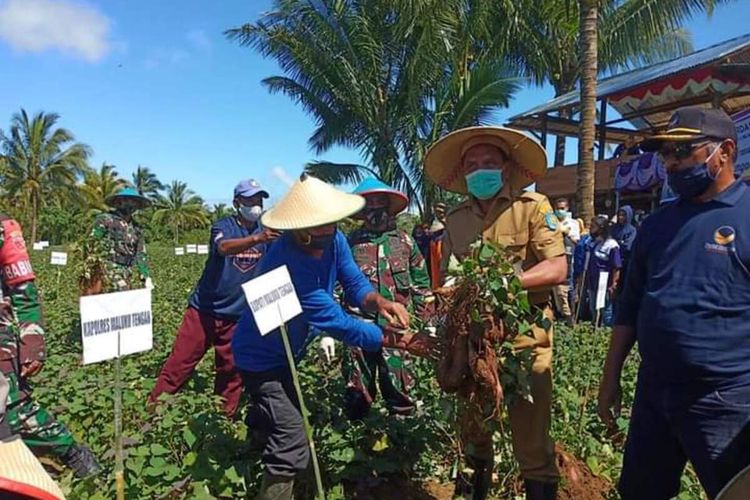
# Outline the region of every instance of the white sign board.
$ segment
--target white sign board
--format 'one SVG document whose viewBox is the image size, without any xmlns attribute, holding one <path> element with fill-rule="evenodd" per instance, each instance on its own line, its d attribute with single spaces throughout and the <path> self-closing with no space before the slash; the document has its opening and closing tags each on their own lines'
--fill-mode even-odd
<svg viewBox="0 0 750 500">
<path fill-rule="evenodd" d="M 606 302 L 606 297 L 608 292 L 609 274 L 608 272 L 601 272 L 599 276 L 599 280 L 597 289 L 596 302 L 596 310 L 601 310 L 605 308 Z"/>
<path fill-rule="evenodd" d="M 41 242 L 34 242 L 32 246 L 33 250 L 42 250 L 45 248 L 42 244 Z"/>
<path fill-rule="evenodd" d="M 241 285 L 261 335 L 265 335 L 303 312 L 286 266 L 281 266 Z"/>
<path fill-rule="evenodd" d="M 118 336 L 119 338 L 119 354 L 123 356 L 152 349 L 153 339 L 151 304 L 151 290 L 147 289 L 136 290 L 80 297 L 81 323 L 84 365 L 111 359 L 118 357 Z"/>
<path fill-rule="evenodd" d="M 204 255 L 209 253 L 209 246 L 207 245 L 198 245 L 197 248 L 197 253 L 200 254 L 204 254 Z"/>
<path fill-rule="evenodd" d="M 66 252 L 59 252 L 53 251 L 51 253 L 50 264 L 55 265 L 63 266 L 67 265 L 67 260 L 68 256 Z"/>
<path fill-rule="evenodd" d="M 197 253 L 197 245 L 193 244 L 189 244 L 185 246 L 186 248 L 186 252 L 189 254 L 193 254 Z"/>
<path fill-rule="evenodd" d="M 39 242 L 43 249 L 49 247 L 49 241 L 41 241 Z"/>
<path fill-rule="evenodd" d="M 186 254 L 185 253 L 185 249 L 182 247 L 175 247 L 174 251 L 177 256 Z"/>
<path fill-rule="evenodd" d="M 732 116 L 736 127 L 738 139 L 737 152 L 737 158 L 735 162 L 735 173 L 742 175 L 743 171 L 746 175 L 750 170 L 750 107 Z"/>
</svg>

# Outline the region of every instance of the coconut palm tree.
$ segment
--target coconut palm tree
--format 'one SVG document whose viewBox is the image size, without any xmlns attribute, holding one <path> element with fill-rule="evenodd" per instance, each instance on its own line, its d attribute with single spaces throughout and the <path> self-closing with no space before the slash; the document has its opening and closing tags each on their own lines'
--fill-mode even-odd
<svg viewBox="0 0 750 500">
<path fill-rule="evenodd" d="M 597 47 L 597 0 L 580 0 L 581 54 L 581 115 L 579 137 L 579 167 L 576 180 L 577 204 L 579 216 L 588 221 L 594 216 L 594 148 L 596 109 Z"/>
<path fill-rule="evenodd" d="M 64 128 L 55 128 L 60 115 L 40 112 L 32 117 L 23 109 L 12 116 L 8 135 L 0 132 L 0 141 L 6 164 L 4 182 L 4 187 L 10 198 L 20 205 L 31 226 L 30 233 L 31 239 L 35 242 L 40 209 L 46 205 L 51 196 L 76 192 L 75 184 L 78 176 L 84 172 L 91 150 L 87 145 L 75 142 L 73 134 Z"/>
<path fill-rule="evenodd" d="M 175 244 L 179 243 L 180 230 L 200 227 L 209 223 L 209 218 L 201 197 L 197 196 L 193 191 L 188 188 L 186 183 L 175 180 L 165 188 L 165 194 L 158 194 L 156 199 L 152 218 L 152 222 L 172 227 Z"/>
<path fill-rule="evenodd" d="M 693 15 L 706 13 L 711 14 L 715 6 L 728 0 L 581 0 L 573 6 L 578 7 L 580 16 L 579 20 L 581 101 L 581 121 L 579 133 L 579 158 L 577 174 L 577 205 L 580 216 L 587 221 L 594 215 L 594 163 L 593 147 L 595 135 L 596 99 L 596 79 L 599 72 L 649 63 L 688 51 L 692 48 L 686 41 L 680 42 L 685 32 L 678 27 Z"/>
<path fill-rule="evenodd" d="M 689 33 L 681 27 L 685 21 L 696 15 L 711 12 L 716 5 L 730 0 L 598 0 L 593 4 L 597 10 L 597 74 L 607 73 L 650 64 L 682 55 L 693 50 Z M 556 97 L 574 90 L 581 77 L 582 66 L 580 60 L 582 39 L 581 12 L 589 3 L 570 0 L 502 0 L 505 15 L 517 21 L 512 28 L 512 38 L 515 42 L 507 56 L 519 71 L 536 85 L 549 84 L 554 88 Z M 563 164 L 565 153 L 565 138 L 559 137 L 556 145 L 555 165 Z M 559 115 L 569 119 L 576 110 L 563 109 Z"/>
<path fill-rule="evenodd" d="M 494 2 L 474 0 L 368 0 L 307 2 L 302 0 L 276 1 L 273 10 L 258 21 L 227 31 L 228 36 L 278 61 L 285 75 L 266 78 L 263 82 L 271 92 L 284 93 L 302 105 L 315 119 L 317 126 L 309 141 L 312 150 L 321 155 L 335 145 L 358 149 L 366 164 L 336 164 L 324 161 L 309 164 L 306 170 L 332 183 L 355 182 L 373 174 L 407 193 L 420 211 L 425 210 L 438 193 L 422 176 L 421 162 L 425 149 L 436 139 L 455 127 L 484 122 L 492 110 L 507 103 L 516 86 L 501 65 L 483 63 L 497 58 L 501 46 L 491 34 L 499 17 L 494 14 Z"/>
<path fill-rule="evenodd" d="M 88 169 L 84 174 L 84 179 L 80 187 L 90 214 L 108 210 L 106 199 L 115 194 L 117 190 L 127 185 L 127 181 L 119 177 L 116 167 L 105 162 L 101 166 L 98 171 L 93 169 Z"/>
<path fill-rule="evenodd" d="M 210 214 L 211 220 L 213 222 L 233 214 L 233 208 L 229 207 L 224 203 L 217 203 L 219 204 L 214 204 Z"/>
<path fill-rule="evenodd" d="M 159 191 L 163 190 L 164 186 L 158 179 L 155 173 L 151 172 L 148 167 L 143 167 L 139 165 L 132 175 L 132 184 L 141 194 L 151 199 L 155 199 Z"/>
</svg>

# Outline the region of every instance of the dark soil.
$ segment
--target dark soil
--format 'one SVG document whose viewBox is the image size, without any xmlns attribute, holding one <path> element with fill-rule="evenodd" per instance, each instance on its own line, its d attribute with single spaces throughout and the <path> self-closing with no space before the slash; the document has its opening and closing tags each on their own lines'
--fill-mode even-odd
<svg viewBox="0 0 750 500">
<path fill-rule="evenodd" d="M 449 500 L 453 498 L 454 484 L 446 484 L 431 480 L 423 482 L 410 481 L 405 479 L 391 477 L 385 478 L 365 480 L 357 483 L 351 482 L 345 483 L 346 498 L 354 500 Z M 594 475 L 585 463 L 558 445 L 556 449 L 556 458 L 561 477 L 561 481 L 558 492 L 558 500 L 602 500 L 608 497 L 613 488 L 612 484 L 605 479 Z M 513 492 L 508 492 L 508 497 L 519 496 L 523 495 L 523 481 L 519 478 L 513 486 Z M 491 494 L 490 498 L 503 498 Z"/>
<path fill-rule="evenodd" d="M 429 480 L 425 482 L 414 482 L 403 479 L 390 478 L 377 481 L 364 481 L 357 483 L 345 483 L 346 498 L 360 500 L 451 500 L 454 488 L 452 484 L 443 484 L 436 481 Z"/>
<path fill-rule="evenodd" d="M 606 498 L 614 486 L 605 479 L 594 475 L 585 463 L 563 449 L 558 445 L 556 451 L 556 455 L 557 463 L 562 479 L 558 493 L 558 500 L 600 500 Z"/>
</svg>

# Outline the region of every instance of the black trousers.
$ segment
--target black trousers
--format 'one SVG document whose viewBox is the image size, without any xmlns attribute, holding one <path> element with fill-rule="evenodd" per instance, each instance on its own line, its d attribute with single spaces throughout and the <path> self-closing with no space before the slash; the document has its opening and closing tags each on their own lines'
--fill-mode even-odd
<svg viewBox="0 0 750 500">
<path fill-rule="evenodd" d="M 262 460 L 266 472 L 274 476 L 293 476 L 307 468 L 310 456 L 299 402 L 296 395 L 290 371 L 287 368 L 262 372 L 240 372 L 247 393 L 251 401 L 247 419 L 248 428 L 255 438 L 262 441 Z"/>
</svg>

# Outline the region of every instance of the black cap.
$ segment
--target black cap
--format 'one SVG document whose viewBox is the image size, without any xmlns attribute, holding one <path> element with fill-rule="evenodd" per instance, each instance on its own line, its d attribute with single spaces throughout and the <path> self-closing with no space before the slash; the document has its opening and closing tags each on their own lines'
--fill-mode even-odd
<svg viewBox="0 0 750 500">
<path fill-rule="evenodd" d="M 644 140 L 641 144 L 641 149 L 648 152 L 658 151 L 664 142 L 685 142 L 711 138 L 720 140 L 731 139 L 737 144 L 737 133 L 735 125 L 730 116 L 720 109 L 693 107 L 685 107 L 677 110 L 672 116 L 667 126 L 667 130 Z"/>
</svg>

